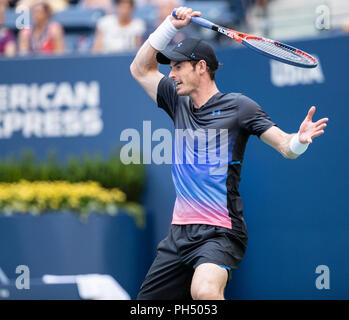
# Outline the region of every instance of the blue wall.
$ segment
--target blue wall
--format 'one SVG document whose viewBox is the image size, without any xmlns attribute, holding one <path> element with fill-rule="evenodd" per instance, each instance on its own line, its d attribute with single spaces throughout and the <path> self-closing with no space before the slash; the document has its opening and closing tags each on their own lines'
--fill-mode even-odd
<svg viewBox="0 0 349 320">
<path fill-rule="evenodd" d="M 348 189 L 348 139 L 347 120 L 349 113 L 347 98 L 348 93 L 349 53 L 349 36 L 304 41 L 292 44 L 318 56 L 320 64 L 316 70 L 305 70 L 278 64 L 244 48 L 218 50 L 217 55 L 223 66 L 217 73 L 217 84 L 222 92 L 242 92 L 258 102 L 280 128 L 287 132 L 296 132 L 311 106 L 316 105 L 315 120 L 326 116 L 330 119 L 325 135 L 315 140 L 306 153 L 296 160 L 287 160 L 255 137 L 250 138 L 246 152 L 240 188 L 244 203 L 244 213 L 249 233 L 249 243 L 245 258 L 233 275 L 233 279 L 227 288 L 227 297 L 239 299 L 347 299 L 349 295 L 349 213 L 346 195 Z M 80 57 L 33 59 L 0 60 L 0 84 L 30 83 L 67 82 L 72 83 L 98 81 L 100 90 L 100 102 L 97 108 L 102 111 L 103 130 L 95 136 L 24 138 L 21 128 L 8 139 L 0 139 L 0 156 L 32 146 L 42 157 L 51 146 L 59 150 L 62 158 L 67 154 L 98 151 L 107 155 L 114 146 L 126 143 L 120 141 L 120 133 L 127 128 L 135 128 L 141 132 L 143 120 L 151 120 L 152 132 L 158 128 L 172 128 L 172 124 L 165 113 L 157 107 L 130 76 L 129 69 L 132 56 L 109 56 L 91 57 Z M 147 188 L 143 200 L 153 222 L 154 238 L 149 238 L 154 247 L 168 232 L 175 195 L 169 165 L 158 165 L 152 164 L 147 167 L 148 171 Z M 330 270 L 330 290 L 318 290 L 315 286 L 316 275 L 315 270 L 318 265 L 327 265 Z M 168 67 L 162 67 L 162 72 L 169 72 Z"/>
<path fill-rule="evenodd" d="M 131 298 L 135 299 L 144 278 L 148 270 L 147 265 L 151 263 L 151 247 L 148 241 L 150 236 L 151 228 L 146 229 L 137 227 L 133 218 L 125 212 L 120 212 L 115 216 L 104 216 L 92 213 L 86 220 L 81 220 L 75 215 L 68 213 L 47 213 L 39 217 L 28 215 L 16 215 L 12 217 L 0 217 L 0 267 L 7 276 L 14 281 L 18 276 L 15 272 L 17 265 L 27 265 L 30 270 L 31 284 L 36 285 L 44 274 L 63 275 L 94 274 L 92 273 L 108 274 L 114 277 L 129 294 Z M 10 298 L 14 299 L 21 296 L 22 292 L 14 290 Z M 31 299 L 48 299 L 43 295 L 35 296 L 35 288 Z M 64 299 L 63 294 L 59 298 Z"/>
</svg>

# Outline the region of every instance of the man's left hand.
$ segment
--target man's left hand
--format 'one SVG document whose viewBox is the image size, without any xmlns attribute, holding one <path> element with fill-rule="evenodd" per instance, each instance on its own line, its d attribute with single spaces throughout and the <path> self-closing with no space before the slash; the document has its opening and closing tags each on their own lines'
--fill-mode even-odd
<svg viewBox="0 0 349 320">
<path fill-rule="evenodd" d="M 312 122 L 312 118 L 314 114 L 316 109 L 313 105 L 309 110 L 307 115 L 305 119 L 302 123 L 299 129 L 299 142 L 302 143 L 312 143 L 312 139 L 321 135 L 325 133 L 323 129 L 327 126 L 326 122 L 328 121 L 328 118 L 323 118 L 319 120 L 316 122 Z"/>
</svg>

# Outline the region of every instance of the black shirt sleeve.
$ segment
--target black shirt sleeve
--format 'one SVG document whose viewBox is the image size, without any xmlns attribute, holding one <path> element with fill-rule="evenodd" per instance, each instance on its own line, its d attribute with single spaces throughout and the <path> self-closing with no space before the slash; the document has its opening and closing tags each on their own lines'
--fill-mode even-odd
<svg viewBox="0 0 349 320">
<path fill-rule="evenodd" d="M 170 117 L 171 117 L 173 121 L 175 116 L 175 112 L 178 102 L 178 96 L 173 82 L 168 78 L 164 76 L 160 81 L 158 85 L 157 94 L 157 101 L 158 107 L 159 107 L 165 110 Z"/>
<path fill-rule="evenodd" d="M 263 133 L 271 127 L 275 125 L 275 123 L 271 121 L 271 119 L 257 103 L 244 95 L 240 95 L 239 100 L 239 119 L 240 127 L 244 130 L 251 134 L 255 135 L 259 137 Z"/>
</svg>

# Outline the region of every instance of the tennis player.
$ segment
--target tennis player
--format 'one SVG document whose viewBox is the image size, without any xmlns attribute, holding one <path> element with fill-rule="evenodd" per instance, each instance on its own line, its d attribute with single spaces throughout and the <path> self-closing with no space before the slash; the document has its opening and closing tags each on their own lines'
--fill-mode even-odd
<svg viewBox="0 0 349 320">
<path fill-rule="evenodd" d="M 243 258 L 247 244 L 247 232 L 242 212 L 242 204 L 238 189 L 245 146 L 250 135 L 257 135 L 263 141 L 281 153 L 286 158 L 295 159 L 305 151 L 314 138 L 323 135 L 327 117 L 312 123 L 315 107 L 311 107 L 297 134 L 288 134 L 278 128 L 256 102 L 242 94 L 234 93 L 224 94 L 219 91 L 215 82 L 215 72 L 219 66 L 215 53 L 211 47 L 202 40 L 186 39 L 180 42 L 171 50 L 165 49 L 178 30 L 188 25 L 192 16 L 201 16 L 200 12 L 182 6 L 177 11 L 178 20 L 169 15 L 160 26 L 152 33 L 139 50 L 130 68 L 133 76 L 160 108 L 164 109 L 174 122 L 175 130 L 185 129 L 195 135 L 195 132 L 206 132 L 208 136 L 215 132 L 213 139 L 222 142 L 215 144 L 218 155 L 224 144 L 223 133 L 227 132 L 227 148 L 226 170 L 218 175 L 211 170 L 214 165 L 209 161 L 205 164 L 195 162 L 189 163 L 172 163 L 172 174 L 177 196 L 174 208 L 171 226 L 167 237 L 158 244 L 156 257 L 142 285 L 137 299 L 186 299 L 209 300 L 224 299 L 224 289 L 231 276 L 231 271 L 236 268 Z M 175 135 L 174 153 L 185 152 L 184 158 L 197 157 L 199 152 L 192 148 L 185 149 Z M 171 70 L 168 78 L 158 71 L 158 63 L 169 64 Z"/>
</svg>

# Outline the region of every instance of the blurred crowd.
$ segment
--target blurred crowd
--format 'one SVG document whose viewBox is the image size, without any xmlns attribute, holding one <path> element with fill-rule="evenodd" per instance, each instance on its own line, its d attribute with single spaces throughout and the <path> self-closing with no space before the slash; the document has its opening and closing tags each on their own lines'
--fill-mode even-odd
<svg viewBox="0 0 349 320">
<path fill-rule="evenodd" d="M 215 22 L 248 33 L 248 12 L 255 9 L 265 14 L 269 4 L 277 0 L 221 0 L 217 1 L 153 0 L 0 0 L 0 56 L 12 57 L 17 55 L 50 54 L 57 54 L 81 52 L 106 53 L 135 52 L 149 36 L 174 8 L 184 5 L 189 6 L 196 2 L 199 8 L 209 1 L 218 11 L 218 4 L 226 3 L 226 7 L 221 7 Z M 69 30 L 56 19 L 57 14 L 63 14 L 75 8 L 80 10 L 89 9 L 100 10 L 102 13 L 88 34 L 75 30 L 74 49 L 69 41 L 72 37 L 71 30 Z M 5 14 L 11 10 L 20 12 L 27 10 L 30 23 L 23 27 L 8 27 Z M 157 12 L 153 19 L 145 19 L 134 14 L 136 10 L 150 5 Z M 211 31 L 210 35 L 215 44 L 232 44 L 232 40 Z M 178 33 L 172 43 L 179 41 L 193 33 L 191 28 L 185 28 Z M 196 26 L 196 32 L 201 32 L 201 36 L 209 34 L 204 30 Z M 225 13 L 225 21 L 219 21 L 220 16 L 222 20 Z M 349 31 L 349 22 L 347 28 L 343 30 Z"/>
<path fill-rule="evenodd" d="M 73 8 L 88 9 L 99 9 L 103 11 L 103 15 L 98 20 L 93 31 L 93 35 L 87 50 L 94 53 L 115 53 L 135 51 L 167 16 L 171 13 L 173 9 L 184 4 L 184 0 L 0 0 L 0 55 L 9 57 L 17 55 L 40 54 L 61 54 L 67 52 L 66 43 L 67 32 L 61 24 L 53 18 L 57 13 Z M 6 28 L 6 10 L 29 10 L 30 24 L 23 28 Z M 157 13 L 153 20 L 149 21 L 134 16 L 135 8 L 148 5 L 154 7 Z M 252 0 L 231 0 L 226 2 L 232 10 L 238 10 L 256 1 Z M 179 32 L 173 42 L 179 41 L 186 37 L 185 33 Z M 78 43 L 83 37 L 78 38 Z M 243 10 L 240 15 L 243 16 Z"/>
</svg>

